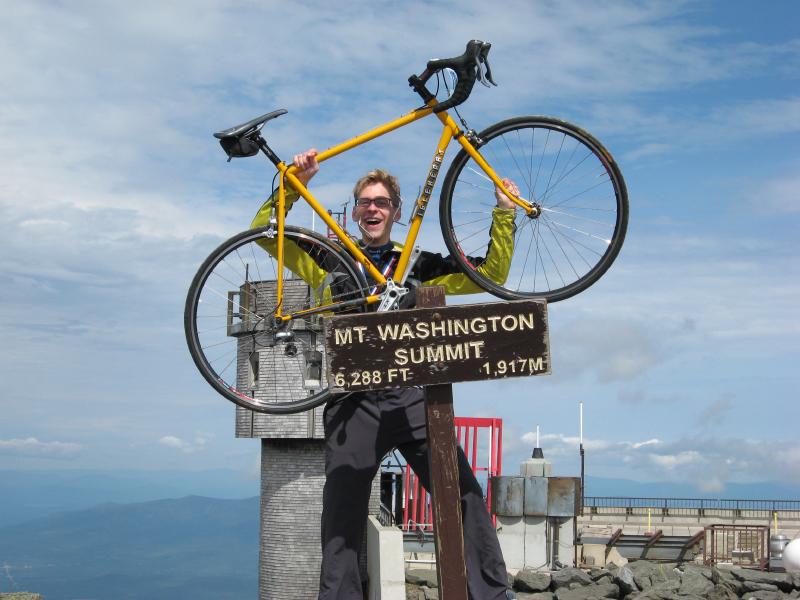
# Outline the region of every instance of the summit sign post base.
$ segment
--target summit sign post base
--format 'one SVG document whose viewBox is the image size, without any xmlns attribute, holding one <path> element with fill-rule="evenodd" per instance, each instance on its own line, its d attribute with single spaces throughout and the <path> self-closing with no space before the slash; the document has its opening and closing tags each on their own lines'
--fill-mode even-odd
<svg viewBox="0 0 800 600">
<path fill-rule="evenodd" d="M 550 356 L 545 302 L 532 300 L 446 307 L 443 286 L 418 288 L 417 293 L 417 308 L 409 310 L 336 316 L 325 320 L 328 380 L 334 383 L 330 391 L 341 392 L 414 386 L 424 386 L 425 396 L 437 571 L 440 597 L 444 600 L 468 600 L 453 406 L 452 383 L 546 374 L 550 373 Z"/>
</svg>

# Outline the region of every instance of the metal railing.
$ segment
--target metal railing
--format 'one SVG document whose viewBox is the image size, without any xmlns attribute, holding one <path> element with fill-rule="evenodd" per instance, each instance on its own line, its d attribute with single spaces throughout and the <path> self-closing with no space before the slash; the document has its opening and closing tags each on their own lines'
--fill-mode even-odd
<svg viewBox="0 0 800 600">
<path fill-rule="evenodd" d="M 627 514 L 637 514 L 646 510 L 655 510 L 663 514 L 693 514 L 701 516 L 705 514 L 715 515 L 727 513 L 739 516 L 770 517 L 776 513 L 780 516 L 800 518 L 800 500 L 761 500 L 727 499 L 623 497 L 586 496 L 583 500 L 584 511 L 590 514 L 596 514 L 610 510 L 617 512 L 623 511 Z M 796 513 L 791 515 L 786 513 Z"/>
</svg>

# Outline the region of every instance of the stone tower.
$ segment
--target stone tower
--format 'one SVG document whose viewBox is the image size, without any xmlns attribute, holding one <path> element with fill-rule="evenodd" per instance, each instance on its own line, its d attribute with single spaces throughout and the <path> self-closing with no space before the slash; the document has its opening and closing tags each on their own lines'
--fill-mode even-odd
<svg viewBox="0 0 800 600">
<path fill-rule="evenodd" d="M 318 592 L 318 581 L 321 559 L 320 528 L 323 488 L 325 480 L 323 405 L 305 412 L 279 416 L 262 414 L 236 406 L 236 437 L 261 439 L 261 456 L 259 572 L 259 600 L 316 599 Z M 285 386 L 285 393 L 292 397 L 317 390 L 324 379 L 325 365 L 323 329 L 320 320 L 297 324 L 292 328 L 295 338 L 294 349 L 287 352 L 286 345 L 279 345 L 251 336 L 240 336 L 237 363 L 237 388 L 250 390 L 258 397 L 260 388 L 275 390 L 277 386 Z M 298 278 L 284 281 L 285 302 L 289 304 L 290 298 L 311 294 L 308 285 Z M 248 284 L 257 287 L 257 298 L 275 298 L 275 281 L 263 281 Z M 370 503 L 370 515 L 379 513 L 379 477 L 375 477 Z M 366 577 L 366 554 L 362 552 L 362 577 Z"/>
</svg>

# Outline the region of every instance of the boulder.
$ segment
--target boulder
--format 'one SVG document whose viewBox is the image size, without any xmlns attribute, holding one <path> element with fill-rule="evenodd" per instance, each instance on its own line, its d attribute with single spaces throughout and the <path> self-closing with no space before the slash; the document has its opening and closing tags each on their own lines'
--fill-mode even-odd
<svg viewBox="0 0 800 600">
<path fill-rule="evenodd" d="M 406 585 L 406 600 L 425 600 L 424 593 L 420 588 L 414 585 Z"/>
<path fill-rule="evenodd" d="M 750 592 L 761 591 L 770 591 L 777 592 L 778 588 L 775 584 L 763 583 L 753 581 L 745 580 L 742 583 L 743 596 L 744 595 Z"/>
<path fill-rule="evenodd" d="M 606 568 L 592 567 L 588 573 L 592 581 L 596 582 L 606 577 L 610 576 L 609 572 Z"/>
<path fill-rule="evenodd" d="M 707 566 L 690 563 L 685 563 L 687 564 L 682 565 L 681 569 L 683 573 L 691 572 L 700 574 L 710 581 L 712 581 L 712 568 Z"/>
<path fill-rule="evenodd" d="M 680 574 L 675 572 L 675 565 L 670 563 L 653 563 L 648 561 L 641 560 L 632 562 L 627 565 L 633 574 L 634 581 L 640 590 L 645 591 L 659 584 L 678 579 Z"/>
<path fill-rule="evenodd" d="M 439 600 L 438 589 L 431 588 L 427 586 L 422 586 L 421 590 L 423 591 L 424 600 Z"/>
<path fill-rule="evenodd" d="M 405 579 L 407 583 L 413 584 L 419 586 L 426 586 L 430 588 L 437 588 L 438 586 L 437 574 L 436 570 L 430 569 L 410 569 L 405 572 Z"/>
<path fill-rule="evenodd" d="M 686 570 L 681 575 L 681 583 L 678 592 L 681 596 L 704 596 L 714 588 L 714 583 L 699 572 L 691 570 Z"/>
<path fill-rule="evenodd" d="M 741 598 L 748 600 L 780 600 L 783 598 L 783 594 L 778 591 L 758 590 L 760 591 L 748 592 Z"/>
<path fill-rule="evenodd" d="M 550 592 L 544 592 L 530 593 L 520 592 L 516 594 L 518 600 L 554 600 L 554 594 Z"/>
<path fill-rule="evenodd" d="M 724 583 L 733 589 L 737 596 L 741 593 L 742 589 L 741 581 L 735 577 L 730 569 L 721 569 L 716 566 L 714 566 L 711 573 L 712 577 L 712 582 L 716 585 Z"/>
<path fill-rule="evenodd" d="M 679 596 L 678 593 L 681 583 L 677 578 L 670 580 L 657 583 L 635 596 L 637 600 L 678 600 Z"/>
<path fill-rule="evenodd" d="M 526 592 L 543 592 L 549 589 L 551 582 L 551 577 L 549 573 L 543 573 L 527 569 L 520 570 L 514 579 L 513 586 L 515 590 Z"/>
<path fill-rule="evenodd" d="M 739 597 L 733 587 L 725 583 L 717 583 L 706 595 L 707 600 L 738 600 Z"/>
<path fill-rule="evenodd" d="M 593 582 L 589 575 L 580 569 L 571 567 L 551 573 L 551 584 L 554 590 L 557 590 L 563 588 L 568 588 L 573 583 L 577 583 L 583 586 L 591 585 Z"/>
<path fill-rule="evenodd" d="M 793 588 L 792 579 L 785 573 L 772 573 L 750 569 L 742 569 L 739 568 L 731 570 L 732 575 L 740 581 L 745 582 L 759 583 L 775 585 L 780 590 L 789 593 Z"/>
<path fill-rule="evenodd" d="M 792 585 L 795 590 L 800 590 L 800 572 L 791 572 L 787 574 L 787 578 L 791 580 Z"/>
<path fill-rule="evenodd" d="M 622 595 L 624 596 L 640 591 L 634 580 L 634 575 L 628 565 L 618 568 L 612 580 L 619 588 Z"/>
<path fill-rule="evenodd" d="M 607 584 L 595 584 L 583 586 L 574 589 L 562 588 L 556 590 L 555 594 L 556 600 L 583 600 L 609 598 L 618 598 L 619 594 L 619 588 L 612 582 Z"/>
</svg>

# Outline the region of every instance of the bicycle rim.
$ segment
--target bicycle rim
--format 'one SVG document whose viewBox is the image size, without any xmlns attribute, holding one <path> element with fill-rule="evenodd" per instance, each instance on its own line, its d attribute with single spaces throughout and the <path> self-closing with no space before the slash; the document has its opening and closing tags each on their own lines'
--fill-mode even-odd
<svg viewBox="0 0 800 600">
<path fill-rule="evenodd" d="M 227 240 L 208 257 L 195 276 L 187 296 L 184 319 L 185 332 L 191 356 L 203 376 L 216 391 L 237 405 L 263 413 L 286 414 L 307 410 L 324 402 L 329 396 L 322 318 L 331 314 L 361 312 L 366 306 L 360 303 L 367 295 L 366 284 L 351 258 L 340 247 L 319 235 L 301 228 L 286 226 L 285 241 L 287 254 L 296 249 L 305 259 L 295 264 L 289 257 L 284 265 L 291 264 L 296 273 L 285 266 L 282 314 L 287 315 L 310 309 L 322 309 L 318 312 L 280 324 L 274 317 L 277 306 L 277 260 L 265 248 L 275 251 L 275 241 L 269 226 L 244 232 Z M 337 307 L 335 303 L 353 301 L 345 307 Z"/>
<path fill-rule="evenodd" d="M 513 179 L 520 189 L 522 197 L 540 206 L 541 214 L 534 219 L 518 209 L 515 218 L 514 250 L 508 277 L 504 282 L 494 282 L 476 270 L 487 253 L 492 209 L 495 205 L 494 186 L 479 166 L 462 150 L 453 161 L 443 184 L 440 205 L 440 221 L 444 238 L 451 255 L 470 278 L 484 289 L 504 299 L 540 298 L 552 302 L 568 298 L 586 289 L 600 278 L 610 266 L 620 251 L 626 232 L 628 217 L 627 191 L 621 174 L 611 155 L 590 134 L 567 122 L 547 117 L 520 117 L 497 123 L 480 133 L 479 151 L 500 177 Z"/>
</svg>

